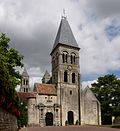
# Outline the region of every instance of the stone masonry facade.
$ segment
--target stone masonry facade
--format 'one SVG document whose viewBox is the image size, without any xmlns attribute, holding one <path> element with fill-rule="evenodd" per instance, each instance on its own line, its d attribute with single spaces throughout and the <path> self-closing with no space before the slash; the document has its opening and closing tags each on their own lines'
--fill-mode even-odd
<svg viewBox="0 0 120 131">
<path fill-rule="evenodd" d="M 0 109 L 0 131 L 16 131 L 17 129 L 17 118 L 13 115 L 6 111 L 1 108 Z"/>
<path fill-rule="evenodd" d="M 79 57 L 80 49 L 75 39 L 66 17 L 62 17 L 61 21 L 56 38 L 54 43 L 53 48 L 50 54 L 51 56 L 52 71 L 52 75 L 50 75 L 47 70 L 43 76 L 42 83 L 36 83 L 34 84 L 34 88 L 32 92 L 35 95 L 29 95 L 29 97 L 27 97 L 28 101 L 28 124 L 29 126 L 33 125 L 46 126 L 61 126 L 68 125 L 66 124 L 72 125 L 80 123 L 82 125 L 88 124 L 91 125 L 100 125 L 101 123 L 101 113 L 100 104 L 93 93 L 92 92 L 88 87 L 83 90 L 81 86 L 80 79 L 80 67 L 79 63 L 80 55 Z M 28 74 L 26 70 L 24 70 L 23 76 L 27 82 L 26 85 L 21 85 L 21 91 L 23 91 L 27 90 L 27 94 L 30 91 L 27 88 L 29 84 L 29 78 Z M 25 84 L 24 80 L 22 80 L 22 84 Z M 27 80 L 26 80 L 26 76 L 27 76 Z"/>
</svg>

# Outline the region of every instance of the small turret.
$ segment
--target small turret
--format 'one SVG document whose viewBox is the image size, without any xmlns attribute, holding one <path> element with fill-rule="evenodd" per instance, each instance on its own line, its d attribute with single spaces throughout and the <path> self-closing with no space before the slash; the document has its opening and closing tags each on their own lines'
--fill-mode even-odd
<svg viewBox="0 0 120 131">
<path fill-rule="evenodd" d="M 25 67 L 24 68 L 22 75 L 22 76 L 26 77 L 30 77 L 29 76 Z"/>
<path fill-rule="evenodd" d="M 29 92 L 30 91 L 29 82 L 29 76 L 25 67 L 22 74 L 21 84 L 20 88 L 20 92 Z"/>
<path fill-rule="evenodd" d="M 51 76 L 50 75 L 48 71 L 46 69 L 46 71 L 42 79 L 42 83 L 46 83 L 46 84 L 50 83 Z"/>
</svg>

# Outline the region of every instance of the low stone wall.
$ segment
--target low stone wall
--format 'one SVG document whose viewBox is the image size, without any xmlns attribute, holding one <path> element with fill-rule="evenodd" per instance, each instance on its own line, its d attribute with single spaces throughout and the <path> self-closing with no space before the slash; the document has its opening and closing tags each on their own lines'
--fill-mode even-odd
<svg viewBox="0 0 120 131">
<path fill-rule="evenodd" d="M 13 115 L 7 112 L 1 108 L 0 109 L 0 131 L 16 131 L 17 129 L 17 118 Z"/>
</svg>

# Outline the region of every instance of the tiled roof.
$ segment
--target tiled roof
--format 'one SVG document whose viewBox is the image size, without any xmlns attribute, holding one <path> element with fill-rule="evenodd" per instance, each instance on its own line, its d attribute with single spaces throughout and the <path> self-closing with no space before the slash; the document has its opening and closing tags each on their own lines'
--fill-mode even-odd
<svg viewBox="0 0 120 131">
<path fill-rule="evenodd" d="M 35 83 L 35 88 L 37 89 L 34 89 L 38 92 L 37 93 L 45 95 L 57 95 L 57 91 L 55 85 L 51 84 L 45 84 Z"/>
<path fill-rule="evenodd" d="M 53 46 L 52 52 L 50 53 L 52 53 L 55 48 L 60 44 L 66 45 L 78 48 L 79 50 L 79 47 L 76 41 L 71 29 L 69 24 L 66 18 L 62 18 L 61 21 L 58 31 L 55 41 L 54 45 Z"/>
<path fill-rule="evenodd" d="M 31 97 L 32 99 L 32 97 L 36 97 L 36 93 L 32 92 L 18 92 L 18 95 L 21 101 L 27 103 L 27 99 Z"/>
</svg>

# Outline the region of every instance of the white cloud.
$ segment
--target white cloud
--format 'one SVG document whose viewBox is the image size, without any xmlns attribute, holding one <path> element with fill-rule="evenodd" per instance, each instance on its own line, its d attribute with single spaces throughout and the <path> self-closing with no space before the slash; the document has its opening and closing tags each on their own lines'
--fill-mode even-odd
<svg viewBox="0 0 120 131">
<path fill-rule="evenodd" d="M 34 87 L 34 83 L 41 83 L 42 77 L 30 77 L 30 88 L 32 91 Z"/>
<path fill-rule="evenodd" d="M 36 82 L 41 83 L 42 82 L 42 78 L 44 74 L 42 73 L 40 68 L 38 67 L 34 68 L 31 68 L 28 70 L 30 78 L 30 84 L 29 82 L 30 86 L 30 88 L 32 91 L 34 87 L 34 83 L 38 83 Z"/>
<path fill-rule="evenodd" d="M 83 39 L 82 43 L 81 60 L 81 68 L 82 74 L 102 74 L 106 73 L 110 70 L 114 70 L 113 71 L 120 68 L 120 56 L 119 58 L 120 51 L 120 47 L 119 43 L 120 39 L 120 36 L 117 36 L 117 37 L 112 40 L 114 41 L 109 41 L 105 33 L 105 29 L 106 25 L 110 22 L 111 19 L 110 19 L 106 18 L 108 19 L 103 19 L 102 21 L 95 23 L 97 22 L 89 23 L 81 32 L 82 36 L 84 37 Z M 87 38 L 88 39 L 84 39 L 85 38 Z"/>
<path fill-rule="evenodd" d="M 31 76 L 30 77 L 29 81 L 30 81 L 29 85 L 30 87 L 30 91 L 33 91 L 34 85 L 34 83 L 38 83 L 36 82 L 41 83 L 42 77 L 38 76 L 39 77 Z M 16 91 L 19 91 L 20 90 L 20 86 L 19 84 L 16 88 Z"/>
<path fill-rule="evenodd" d="M 94 80 L 92 81 L 83 81 L 82 83 L 82 87 L 83 89 L 87 87 L 88 85 L 90 88 L 92 83 L 96 83 L 98 81 Z"/>
<path fill-rule="evenodd" d="M 53 45 L 56 33 L 57 33 L 59 23 L 63 8 L 65 7 L 68 20 L 75 36 L 81 49 L 80 52 L 80 64 L 82 76 L 84 76 L 87 82 L 87 75 L 91 76 L 92 80 L 92 75 L 96 76 L 108 73 L 108 71 L 112 71 L 120 69 L 120 56 L 119 58 L 120 51 L 120 47 L 119 43 L 120 39 L 120 36 L 115 37 L 112 41 L 109 41 L 105 31 L 106 26 L 111 24 L 111 21 L 115 20 L 118 24 L 120 23 L 119 14 L 120 9 L 119 6 L 120 1 L 118 0 L 112 1 L 114 0 L 82 0 L 84 1 L 78 0 L 60 0 L 62 1 L 54 0 L 45 1 L 43 0 L 23 0 L 19 1 L 13 0 L 5 0 L 0 2 L 0 32 L 6 32 L 11 39 L 12 46 L 21 52 L 24 56 L 24 62 L 27 66 L 28 72 L 31 78 L 31 85 L 33 85 L 34 81 L 38 81 L 41 77 L 46 69 L 51 70 L 50 56 L 49 55 Z"/>
</svg>

